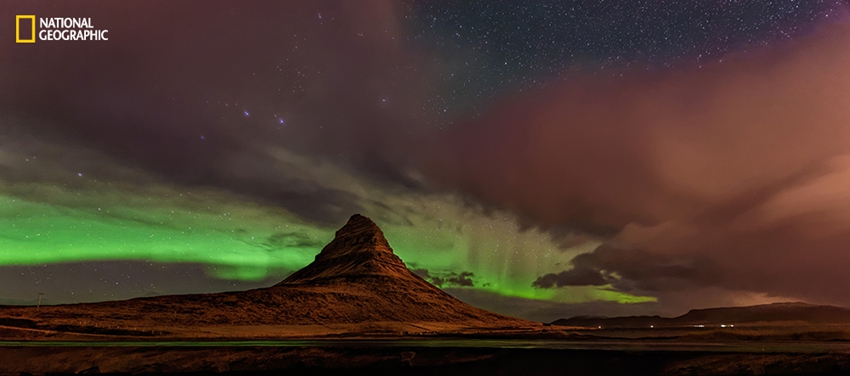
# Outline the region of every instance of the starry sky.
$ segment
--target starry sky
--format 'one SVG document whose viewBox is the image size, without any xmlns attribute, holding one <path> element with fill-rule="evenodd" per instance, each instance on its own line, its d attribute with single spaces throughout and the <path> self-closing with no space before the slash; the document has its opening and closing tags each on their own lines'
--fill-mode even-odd
<svg viewBox="0 0 850 376">
<path fill-rule="evenodd" d="M 362 1 L 10 1 L 0 11 L 0 122 L 0 304 L 33 304 L 41 292 L 47 304 L 120 299 L 167 294 L 225 291 L 270 286 L 308 263 L 352 213 L 368 215 L 382 227 L 392 247 L 413 271 L 466 302 L 502 313 L 543 321 L 576 315 L 681 314 L 692 308 L 794 301 L 850 306 L 850 251 L 850 48 L 850 2 L 844 0 Z M 109 41 L 13 43 L 15 14 L 90 18 L 95 29 L 108 29 Z"/>
</svg>

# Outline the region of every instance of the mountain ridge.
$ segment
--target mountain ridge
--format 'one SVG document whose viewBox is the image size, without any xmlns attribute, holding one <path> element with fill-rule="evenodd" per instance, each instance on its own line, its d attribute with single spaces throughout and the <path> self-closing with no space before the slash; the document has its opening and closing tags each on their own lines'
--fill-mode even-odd
<svg viewBox="0 0 850 376">
<path fill-rule="evenodd" d="M 624 316 L 616 317 L 594 316 L 577 316 L 556 320 L 551 325 L 568 326 L 616 328 L 636 328 L 674 326 L 717 325 L 730 325 L 752 323 L 785 322 L 803 322 L 811 324 L 850 324 L 850 309 L 841 307 L 824 305 L 816 305 L 798 302 L 782 302 L 739 307 L 718 307 L 699 309 L 693 309 L 682 315 L 674 317 L 650 316 Z"/>
<path fill-rule="evenodd" d="M 263 336 L 299 335 L 306 336 L 348 333 L 352 335 L 375 332 L 433 332 L 465 330 L 469 328 L 532 328 L 542 324 L 494 313 L 466 304 L 415 275 L 393 251 L 379 227 L 368 218 L 355 213 L 335 235 L 333 240 L 319 252 L 312 263 L 271 287 L 244 291 L 147 297 L 126 300 L 36 307 L 0 306 L 0 325 L 43 331 L 132 335 L 146 335 L 150 333 L 170 333 L 175 336 L 238 336 L 244 334 L 232 328 L 242 328 L 249 333 L 262 332 Z"/>
</svg>

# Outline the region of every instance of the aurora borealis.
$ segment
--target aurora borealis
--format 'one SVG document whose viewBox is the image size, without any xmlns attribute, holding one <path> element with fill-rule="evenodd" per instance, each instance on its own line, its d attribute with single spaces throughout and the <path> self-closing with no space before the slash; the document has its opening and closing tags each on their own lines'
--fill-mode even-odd
<svg viewBox="0 0 850 376">
<path fill-rule="evenodd" d="M 285 210 L 263 207 L 246 198 L 210 189 L 180 191 L 168 186 L 148 186 L 141 196 L 136 187 L 106 181 L 80 183 L 76 189 L 40 186 L 23 189 L 17 195 L 6 197 L 4 212 L 8 213 L 3 261 L 7 265 L 38 265 L 48 263 L 126 260 L 159 263 L 201 263 L 210 278 L 263 283 L 270 279 L 276 280 L 308 264 L 337 229 L 303 221 Z M 533 279 L 537 270 L 547 270 L 547 264 L 558 258 L 570 261 L 563 255 L 532 257 L 519 253 L 533 249 L 532 255 L 544 255 L 552 246 L 548 234 L 533 230 L 521 231 L 506 212 L 486 215 L 448 195 L 390 195 L 373 186 L 362 185 L 351 177 L 338 189 L 353 189 L 367 201 L 387 195 L 376 207 L 366 207 L 364 212 L 384 214 L 383 228 L 396 252 L 414 269 L 426 269 L 437 275 L 454 270 L 472 271 L 478 288 L 512 296 L 536 299 L 554 299 L 552 291 L 536 289 L 528 284 L 513 282 Z M 634 299 L 590 290 L 581 298 Z M 137 294 L 156 292 L 157 286 L 138 286 Z M 402 218 L 392 212 L 389 207 L 418 214 Z M 332 170 L 325 175 L 336 179 L 346 176 L 344 171 Z M 328 188 L 339 182 L 321 181 Z M 103 283 L 127 281 L 114 278 Z M 334 169 L 328 165 L 315 167 Z M 522 270 L 526 275 L 516 278 Z"/>
<path fill-rule="evenodd" d="M 845 1 L 801 0 L 759 1 L 560 1 L 310 1 L 180 2 L 14 1 L 0 11 L 0 19 L 12 21 L 17 13 L 49 17 L 87 17 L 109 33 L 109 41 L 47 41 L 15 45 L 13 21 L 0 22 L 4 54 L 0 55 L 0 302 L 30 304 L 44 291 L 46 303 L 94 301 L 160 294 L 233 290 L 269 286 L 309 263 L 351 214 L 360 212 L 376 221 L 406 265 L 461 299 L 486 309 L 539 321 L 580 314 L 679 314 L 690 308 L 793 300 L 848 306 L 850 228 L 848 182 L 850 147 L 850 5 Z"/>
</svg>

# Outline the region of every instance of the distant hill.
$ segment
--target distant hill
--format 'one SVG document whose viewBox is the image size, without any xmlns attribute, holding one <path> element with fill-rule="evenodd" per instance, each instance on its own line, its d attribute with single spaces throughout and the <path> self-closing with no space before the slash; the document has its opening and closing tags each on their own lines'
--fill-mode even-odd
<svg viewBox="0 0 850 376">
<path fill-rule="evenodd" d="M 125 335 L 168 332 L 203 336 L 205 331 L 224 333 L 251 332 L 244 327 L 259 326 L 275 326 L 279 329 L 258 332 L 265 336 L 279 335 L 281 330 L 303 330 L 310 326 L 315 333 L 349 333 L 383 331 L 438 331 L 448 328 L 509 328 L 537 326 L 541 324 L 494 313 L 468 305 L 432 285 L 409 270 L 401 259 L 395 255 L 379 227 L 367 217 L 355 214 L 336 234 L 334 239 L 317 255 L 314 262 L 272 287 L 238 292 L 147 297 L 121 301 L 34 307 L 0 307 L 0 325 L 67 332 Z"/>
<path fill-rule="evenodd" d="M 730 325 L 751 323 L 786 322 L 802 322 L 810 324 L 850 324 L 850 309 L 832 306 L 813 305 L 802 303 L 774 303 L 770 304 L 742 307 L 727 307 L 692 310 L 681 316 L 671 318 L 656 316 L 603 317 L 579 316 L 554 321 L 551 325 L 589 327 L 618 328 L 634 328 L 690 326 L 701 325 L 709 326 Z"/>
</svg>

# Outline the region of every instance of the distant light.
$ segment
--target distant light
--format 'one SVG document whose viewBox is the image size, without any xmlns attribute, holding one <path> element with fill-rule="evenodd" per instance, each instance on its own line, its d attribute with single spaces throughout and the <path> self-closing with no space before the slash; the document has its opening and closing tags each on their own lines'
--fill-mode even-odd
<svg viewBox="0 0 850 376">
<path fill-rule="evenodd" d="M 730 327 L 734 327 L 734 325 L 730 325 Z"/>
<path fill-rule="evenodd" d="M 81 174 L 83 173 L 81 173 L 76 174 L 80 177 L 84 176 Z"/>
<path fill-rule="evenodd" d="M 654 325 L 650 325 L 650 328 L 654 328 Z"/>
<path fill-rule="evenodd" d="M 721 328 L 725 328 L 728 326 L 725 324 L 721 324 L 720 326 Z"/>
<path fill-rule="evenodd" d="M 243 112 L 246 117 L 250 116 L 250 113 L 246 110 L 244 111 Z"/>
</svg>

